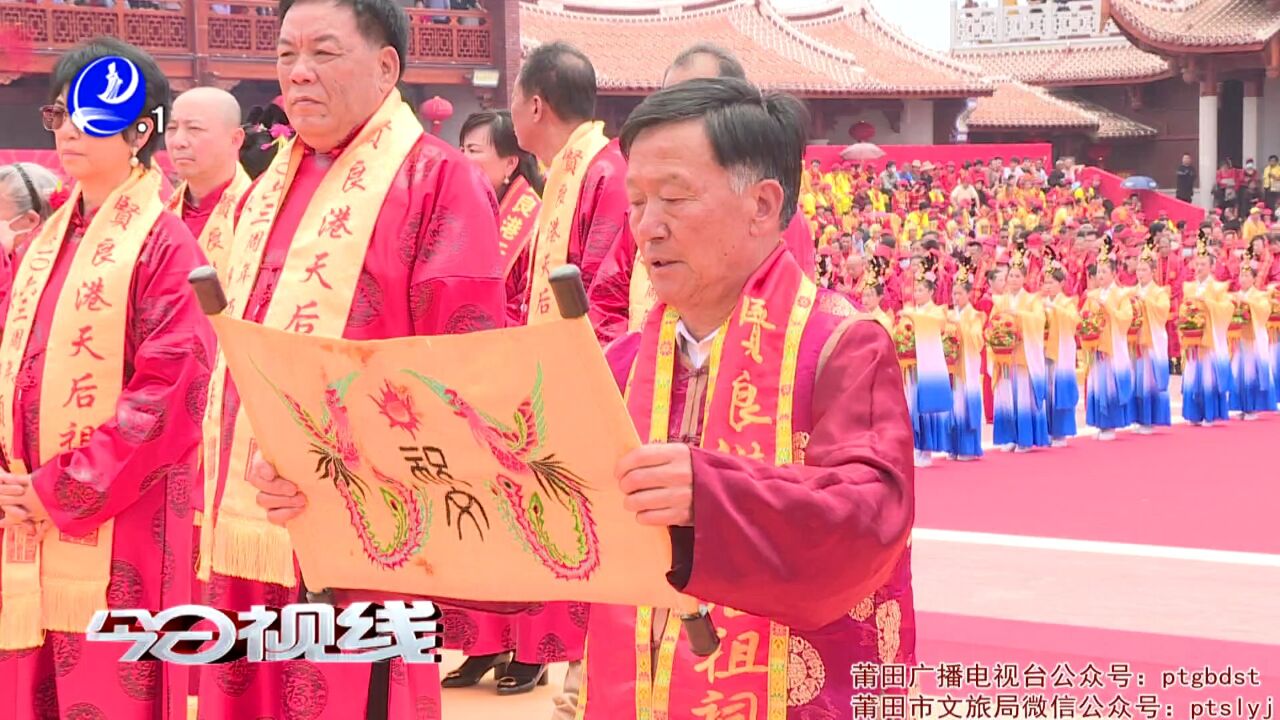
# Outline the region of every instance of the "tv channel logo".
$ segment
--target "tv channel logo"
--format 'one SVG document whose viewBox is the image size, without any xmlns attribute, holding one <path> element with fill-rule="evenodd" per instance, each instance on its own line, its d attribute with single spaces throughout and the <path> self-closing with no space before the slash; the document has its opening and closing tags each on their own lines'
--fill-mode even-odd
<svg viewBox="0 0 1280 720">
<path fill-rule="evenodd" d="M 108 137 L 118 134 L 134 123 L 146 103 L 146 83 L 139 69 L 130 60 L 117 56 L 106 56 L 93 61 L 79 71 L 70 86 L 66 99 L 71 121 L 80 131 L 94 137 Z"/>
</svg>

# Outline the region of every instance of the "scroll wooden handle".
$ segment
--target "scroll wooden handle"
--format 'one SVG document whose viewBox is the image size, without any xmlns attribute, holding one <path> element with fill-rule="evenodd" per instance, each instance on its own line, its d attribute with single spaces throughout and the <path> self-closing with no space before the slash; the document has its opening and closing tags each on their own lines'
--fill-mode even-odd
<svg viewBox="0 0 1280 720">
<path fill-rule="evenodd" d="M 555 269 L 550 273 L 549 282 L 556 299 L 561 316 L 566 319 L 580 318 L 588 313 L 589 304 L 579 267 L 572 265 L 564 265 Z"/>
<path fill-rule="evenodd" d="M 211 266 L 202 266 L 192 271 L 187 278 L 196 295 L 202 310 L 208 316 L 220 315 L 229 304 L 218 277 L 216 269 Z"/>
<path fill-rule="evenodd" d="M 696 614 L 681 614 L 681 620 L 693 654 L 699 657 L 708 657 L 715 653 L 720 644 L 720 636 L 706 606 L 700 606 Z"/>
</svg>

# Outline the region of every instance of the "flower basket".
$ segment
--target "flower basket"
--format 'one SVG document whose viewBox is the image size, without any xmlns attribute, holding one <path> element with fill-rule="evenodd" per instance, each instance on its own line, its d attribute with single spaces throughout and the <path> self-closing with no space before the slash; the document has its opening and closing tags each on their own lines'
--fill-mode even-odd
<svg viewBox="0 0 1280 720">
<path fill-rule="evenodd" d="M 913 324 L 909 319 L 903 318 L 894 326 L 893 337 L 895 348 L 901 367 L 905 370 L 915 365 L 916 359 L 916 344 L 915 333 Z"/>
<path fill-rule="evenodd" d="M 1203 337 L 1206 324 L 1206 320 L 1203 308 L 1200 303 L 1194 300 L 1184 300 L 1179 309 L 1177 325 L 1179 334 L 1183 341 L 1192 340 L 1199 340 Z"/>
<path fill-rule="evenodd" d="M 1077 330 L 1081 343 L 1081 347 L 1088 352 L 1093 352 L 1098 346 L 1105 328 L 1106 317 L 1094 301 L 1089 301 L 1081 311 L 1080 320 Z"/>
<path fill-rule="evenodd" d="M 995 358 L 998 364 L 1008 364 L 1020 339 L 1020 334 L 1015 316 L 1004 312 L 999 312 L 992 315 L 985 332 L 985 339 L 988 347 Z"/>
<path fill-rule="evenodd" d="M 1134 338 L 1138 337 L 1145 323 L 1145 306 L 1141 299 L 1133 295 L 1130 299 L 1132 310 L 1132 321 L 1128 331 L 1129 338 Z"/>
<path fill-rule="evenodd" d="M 1228 328 L 1228 339 L 1233 342 L 1239 340 L 1243 333 L 1244 328 L 1251 322 L 1251 312 L 1248 305 L 1237 300 L 1233 305 L 1233 313 Z"/>
<path fill-rule="evenodd" d="M 942 339 L 942 346 L 944 358 L 949 371 L 954 374 L 959 365 L 960 353 L 960 347 L 959 328 L 953 324 L 948 324 L 944 331 Z"/>
</svg>

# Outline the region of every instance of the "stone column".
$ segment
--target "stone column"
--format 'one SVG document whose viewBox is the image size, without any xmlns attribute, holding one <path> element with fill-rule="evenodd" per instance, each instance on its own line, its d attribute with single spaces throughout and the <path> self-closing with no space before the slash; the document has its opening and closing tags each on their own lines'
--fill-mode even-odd
<svg viewBox="0 0 1280 720">
<path fill-rule="evenodd" d="M 1202 81 L 1200 85 L 1199 112 L 1199 163 L 1198 176 L 1200 188 L 1197 196 L 1199 204 L 1205 207 L 1212 207 L 1212 194 L 1218 161 L 1218 95 L 1216 82 Z"/>
<path fill-rule="evenodd" d="M 934 140 L 934 109 L 932 100 L 912 100 L 904 100 L 901 127 L 902 144 L 932 145 Z"/>
<path fill-rule="evenodd" d="M 1244 81 L 1242 136 L 1242 155 L 1241 164 L 1251 158 L 1255 161 L 1256 167 L 1261 168 L 1266 165 L 1266 161 L 1262 154 L 1262 148 L 1260 143 L 1263 116 L 1262 109 L 1263 84 L 1261 78 Z"/>
</svg>

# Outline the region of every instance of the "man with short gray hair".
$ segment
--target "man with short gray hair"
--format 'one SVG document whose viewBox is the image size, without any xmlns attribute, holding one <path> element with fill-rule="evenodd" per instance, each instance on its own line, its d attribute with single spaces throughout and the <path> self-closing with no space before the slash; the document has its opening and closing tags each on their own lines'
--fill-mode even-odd
<svg viewBox="0 0 1280 720">
<path fill-rule="evenodd" d="M 840 294 L 818 289 L 781 244 L 782 231 L 796 211 L 806 126 L 803 107 L 790 96 L 763 94 L 742 79 L 691 79 L 650 96 L 632 114 L 619 136 L 628 167 L 631 231 L 659 301 L 640 329 L 608 347 L 607 356 L 636 426 L 647 443 L 620 460 L 615 474 L 637 522 L 669 529 L 673 561 L 667 580 L 676 589 L 712 605 L 711 618 L 722 634 L 724 647 L 707 659 L 694 656 L 676 614 L 660 608 L 593 607 L 578 711 L 585 720 L 623 720 L 638 717 L 637 702 L 664 698 L 650 710 L 672 717 L 718 716 L 754 706 L 762 717 L 771 707 L 791 718 L 841 713 L 848 703 L 847 687 L 831 681 L 832 670 L 864 663 L 915 663 L 908 541 L 913 503 L 911 428 L 893 343 L 877 322 L 857 313 Z M 636 638 L 650 638 L 648 651 L 636 652 Z M 673 349 L 676 365 L 658 362 Z"/>
</svg>

